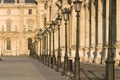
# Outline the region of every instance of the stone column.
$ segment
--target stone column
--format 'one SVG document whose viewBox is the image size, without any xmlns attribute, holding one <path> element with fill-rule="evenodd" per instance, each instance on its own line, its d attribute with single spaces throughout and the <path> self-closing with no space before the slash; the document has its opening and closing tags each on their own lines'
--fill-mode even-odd
<svg viewBox="0 0 120 80">
<path fill-rule="evenodd" d="M 89 9 L 88 11 L 89 5 L 89 1 L 87 0 L 85 0 L 84 6 L 85 12 L 85 33 L 84 31 L 85 35 L 84 39 L 85 37 L 85 41 L 84 54 L 84 59 L 83 59 L 86 63 L 88 60 L 88 56 L 89 48 L 88 50 L 89 46 Z"/>
<path fill-rule="evenodd" d="M 88 62 L 91 62 L 89 63 L 93 62 L 94 58 L 94 55 L 93 54 L 95 50 L 95 35 L 96 37 L 95 30 L 95 13 L 96 15 L 95 8 L 95 4 L 94 6 L 95 0 L 91 0 L 91 11 L 90 9 L 91 13 L 91 17 L 90 21 L 91 19 L 90 30 L 90 44 L 89 53 Z"/>
<path fill-rule="evenodd" d="M 102 0 L 97 0 L 99 1 L 95 4 L 97 4 L 96 8 L 98 9 L 97 12 L 98 12 L 96 18 L 97 18 L 96 22 L 97 20 L 96 29 L 97 33 L 96 31 L 97 37 L 96 35 L 97 39 L 96 52 L 96 54 L 94 62 L 96 63 L 100 63 L 101 61 L 102 45 L 103 41 L 103 34 L 102 36 L 103 32 L 103 28 L 102 17 Z"/>
<path fill-rule="evenodd" d="M 60 43 L 62 51 L 61 52 L 61 61 L 64 61 L 64 55 L 65 51 L 64 53 L 65 49 L 65 43 L 64 45 L 65 41 L 65 37 L 63 36 L 65 36 L 65 32 L 64 29 L 65 31 L 64 20 L 62 20 L 62 23 L 60 29 L 61 30 L 60 34 L 61 42 L 60 41 L 61 45 Z M 52 41 L 52 38 L 51 39 Z M 51 44 L 52 46 L 52 43 Z"/>
<path fill-rule="evenodd" d="M 104 0 L 103 5 L 103 29 L 104 27 L 103 31 L 103 35 L 104 33 L 103 38 L 104 38 L 103 41 L 103 47 L 104 47 L 103 51 L 102 60 L 102 64 L 105 64 L 106 58 L 107 60 L 108 48 L 108 37 L 109 33 L 108 35 L 109 28 L 108 30 L 109 24 L 109 0 Z"/>
<path fill-rule="evenodd" d="M 71 22 L 73 26 L 71 26 L 71 31 L 72 29 L 71 35 L 72 39 L 71 40 L 71 54 L 72 52 L 71 56 L 74 58 L 75 56 L 75 48 L 76 42 L 75 44 L 76 40 L 75 42 L 76 38 L 76 23 L 75 25 L 76 21 L 76 14 L 75 10 L 72 10 L 72 14 L 71 15 L 72 21 Z M 74 59 L 73 59 L 73 60 L 74 60 Z"/>
<path fill-rule="evenodd" d="M 84 60 L 86 55 L 84 52 L 85 52 L 85 48 L 84 50 L 85 46 L 85 16 L 86 18 L 85 11 L 85 5 L 83 4 L 81 8 L 80 17 L 80 27 L 79 30 L 80 28 L 79 32 L 80 30 L 79 35 L 80 42 L 79 40 L 80 45 L 79 43 L 80 49 L 80 53 L 79 51 L 80 55 L 80 61 Z"/>
<path fill-rule="evenodd" d="M 116 22 L 116 40 L 115 47 L 115 51 L 114 55 L 115 65 L 118 65 L 120 60 L 120 53 L 119 55 L 120 51 L 120 0 L 116 0 L 116 19 L 117 17 Z"/>
</svg>

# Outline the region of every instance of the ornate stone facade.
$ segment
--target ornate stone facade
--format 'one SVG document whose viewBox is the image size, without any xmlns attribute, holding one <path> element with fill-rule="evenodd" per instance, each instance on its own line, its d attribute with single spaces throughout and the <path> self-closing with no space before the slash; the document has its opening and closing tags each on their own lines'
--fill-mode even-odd
<svg viewBox="0 0 120 80">
<path fill-rule="evenodd" d="M 16 56 L 25 55 L 29 55 L 28 42 L 29 44 L 28 39 L 29 39 L 33 40 L 30 42 L 34 42 L 34 38 L 37 32 L 38 30 L 39 32 L 40 26 L 41 25 L 43 24 L 41 23 L 42 24 L 38 24 L 39 20 L 38 22 L 39 19 L 38 19 L 40 15 L 37 15 L 42 11 L 38 11 L 38 6 L 35 2 L 35 0 L 0 0 L 1 1 L 0 4 L 0 55 L 3 56 Z"/>
</svg>

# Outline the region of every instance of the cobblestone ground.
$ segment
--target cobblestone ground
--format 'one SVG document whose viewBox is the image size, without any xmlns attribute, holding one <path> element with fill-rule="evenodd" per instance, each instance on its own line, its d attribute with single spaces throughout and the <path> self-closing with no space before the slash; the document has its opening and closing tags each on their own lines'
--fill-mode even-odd
<svg viewBox="0 0 120 80">
<path fill-rule="evenodd" d="M 3 61 L 0 61 L 0 80 L 67 80 L 66 77 L 60 75 L 60 73 L 56 72 L 54 71 L 56 70 L 52 69 L 41 63 L 37 60 L 34 59 L 30 57 L 1 57 Z M 92 63 L 93 64 L 87 63 L 81 63 L 80 65 L 80 69 L 81 71 L 80 72 L 81 80 L 106 80 L 104 79 L 105 77 L 105 65 L 100 64 L 96 64 Z M 118 67 L 120 66 L 116 67 L 115 74 L 115 80 L 120 80 L 120 67 Z M 74 66 L 73 67 L 74 69 Z"/>
</svg>

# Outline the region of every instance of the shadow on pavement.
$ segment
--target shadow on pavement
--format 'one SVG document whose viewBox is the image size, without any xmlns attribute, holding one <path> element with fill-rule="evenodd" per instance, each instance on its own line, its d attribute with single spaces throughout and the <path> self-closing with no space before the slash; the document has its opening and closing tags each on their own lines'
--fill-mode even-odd
<svg viewBox="0 0 120 80">
<path fill-rule="evenodd" d="M 81 71 L 85 77 L 81 77 L 81 80 L 104 80 L 106 79 L 102 79 L 96 75 L 93 71 L 86 71 L 82 68 L 80 68 Z M 101 77 L 105 77 L 104 74 L 100 74 L 103 76 Z M 90 76 L 91 75 L 93 76 Z"/>
</svg>

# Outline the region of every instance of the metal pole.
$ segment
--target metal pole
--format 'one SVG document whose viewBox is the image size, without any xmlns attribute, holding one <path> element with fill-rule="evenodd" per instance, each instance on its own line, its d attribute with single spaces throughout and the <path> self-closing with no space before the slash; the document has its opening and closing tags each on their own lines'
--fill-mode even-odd
<svg viewBox="0 0 120 80">
<path fill-rule="evenodd" d="M 67 20 L 65 20 L 65 50 L 64 63 L 64 75 L 65 75 L 68 69 L 68 61 L 67 48 Z"/>
<path fill-rule="evenodd" d="M 114 65 L 115 62 L 113 58 L 114 58 L 114 52 L 113 54 L 114 50 L 113 52 L 114 47 L 113 49 L 113 43 L 112 45 L 113 41 L 112 43 L 113 38 L 112 34 L 113 32 L 112 28 L 116 26 L 113 26 L 112 21 L 112 14 L 113 6 L 116 6 L 112 4 L 114 0 L 109 0 L 109 38 L 108 51 L 108 56 L 106 62 L 106 80 L 114 80 L 115 78 Z"/>
<path fill-rule="evenodd" d="M 40 40 L 40 58 L 39 56 L 40 59 L 39 60 L 41 61 L 41 37 Z"/>
<path fill-rule="evenodd" d="M 51 64 L 51 32 L 50 30 L 49 37 L 49 61 L 48 65 L 50 68 Z"/>
<path fill-rule="evenodd" d="M 55 52 L 54 48 L 55 50 L 54 45 L 54 28 L 53 31 L 53 58 L 52 69 L 55 65 L 56 63 Z"/>
<path fill-rule="evenodd" d="M 48 34 L 46 32 L 46 65 L 48 65 Z"/>
<path fill-rule="evenodd" d="M 61 66 L 61 59 L 60 46 L 60 25 L 58 25 L 58 54 L 57 58 L 58 58 L 57 62 L 57 66 L 56 71 L 58 71 Z"/>
<path fill-rule="evenodd" d="M 74 80 L 80 80 L 80 63 L 79 50 L 79 39 L 80 41 L 79 36 L 79 18 L 80 16 L 78 11 L 76 16 L 77 18 L 76 34 L 76 48 L 75 61 L 75 67 L 74 65 L 75 69 L 74 76 Z"/>
</svg>

